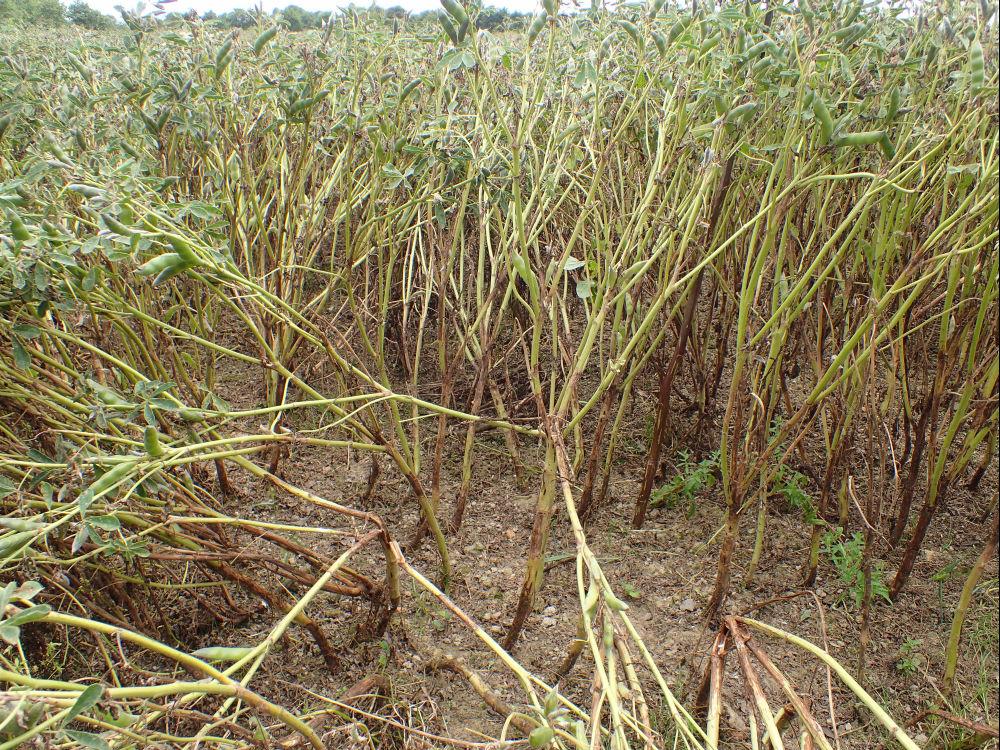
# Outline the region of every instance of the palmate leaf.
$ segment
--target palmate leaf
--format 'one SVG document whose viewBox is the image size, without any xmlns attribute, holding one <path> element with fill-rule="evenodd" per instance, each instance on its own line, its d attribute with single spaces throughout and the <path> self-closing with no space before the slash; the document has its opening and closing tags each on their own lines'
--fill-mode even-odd
<svg viewBox="0 0 1000 750">
<path fill-rule="evenodd" d="M 8 477 L 0 476 L 0 500 L 2 500 L 16 491 L 16 486 Z"/>
</svg>

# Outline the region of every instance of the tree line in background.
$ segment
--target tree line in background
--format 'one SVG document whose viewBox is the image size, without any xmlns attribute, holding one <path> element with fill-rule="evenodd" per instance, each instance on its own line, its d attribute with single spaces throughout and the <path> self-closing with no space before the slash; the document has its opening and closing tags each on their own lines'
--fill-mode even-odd
<svg viewBox="0 0 1000 750">
<path fill-rule="evenodd" d="M 18 23 L 28 26 L 56 26 L 70 24 L 93 30 L 112 29 L 118 24 L 118 20 L 111 16 L 97 11 L 82 0 L 76 0 L 66 7 L 58 0 L 0 0 L 0 23 Z M 273 12 L 274 17 L 281 18 L 288 30 L 295 31 L 321 27 L 330 15 L 330 11 L 308 11 L 294 4 Z M 476 17 L 476 25 L 483 29 L 517 28 L 526 25 L 530 15 L 494 7 L 484 7 Z M 257 13 L 246 9 L 238 9 L 224 13 L 218 14 L 210 10 L 200 16 L 201 20 L 226 28 L 248 28 L 257 25 Z M 403 7 L 396 5 L 383 10 L 373 6 L 372 11 L 380 11 L 390 18 L 411 18 L 418 19 L 438 14 L 435 10 L 410 15 Z M 167 22 L 191 18 L 193 14 L 169 13 L 163 18 Z"/>
</svg>

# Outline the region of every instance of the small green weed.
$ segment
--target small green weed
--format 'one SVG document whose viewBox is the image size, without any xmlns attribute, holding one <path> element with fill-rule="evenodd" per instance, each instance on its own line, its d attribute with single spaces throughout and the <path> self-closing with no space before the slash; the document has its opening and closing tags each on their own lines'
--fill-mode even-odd
<svg viewBox="0 0 1000 750">
<path fill-rule="evenodd" d="M 803 488 L 808 478 L 803 474 L 782 464 L 775 478 L 774 487 L 774 493 L 785 498 L 790 505 L 801 512 L 806 523 L 812 525 L 822 525 L 823 521 L 818 516 L 812 498 Z"/>
<path fill-rule="evenodd" d="M 708 457 L 698 462 L 693 461 L 689 452 L 685 450 L 678 453 L 678 472 L 651 494 L 651 507 L 664 507 L 671 509 L 682 503 L 687 504 L 687 517 L 692 518 L 697 508 L 697 496 L 704 490 L 716 484 L 715 473 L 719 465 L 719 453 L 714 452 Z"/>
<path fill-rule="evenodd" d="M 861 606 L 864 596 L 865 580 L 862 563 L 864 541 L 861 532 L 855 532 L 849 539 L 845 538 L 841 526 L 827 532 L 823 537 L 823 548 L 837 571 L 846 589 L 837 600 L 842 603 L 849 599 L 856 610 Z M 883 580 L 884 566 L 879 562 L 872 568 L 872 599 L 880 598 L 891 603 L 888 589 Z"/>
<path fill-rule="evenodd" d="M 915 674 L 923 664 L 925 660 L 924 656 L 919 652 L 919 648 L 922 644 L 922 639 L 908 639 L 900 646 L 899 653 L 899 657 L 895 665 L 898 672 L 905 675 Z"/>
</svg>

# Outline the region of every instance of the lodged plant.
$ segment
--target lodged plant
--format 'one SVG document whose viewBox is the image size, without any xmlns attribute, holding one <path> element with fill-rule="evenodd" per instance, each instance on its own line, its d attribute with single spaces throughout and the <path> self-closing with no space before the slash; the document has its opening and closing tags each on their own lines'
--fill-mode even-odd
<svg viewBox="0 0 1000 750">
<path fill-rule="evenodd" d="M 203 747 L 326 746 L 320 722 L 380 722 L 329 695 L 308 711 L 267 698 L 252 684 L 281 638 L 301 627 L 335 673 L 347 651 L 381 639 L 405 618 L 408 579 L 470 630 L 523 692 L 510 706 L 472 670 L 441 654 L 438 662 L 459 673 L 532 747 L 719 747 L 725 652 L 734 649 L 753 701 L 749 723 L 775 748 L 792 717 L 816 745 L 830 747 L 816 716 L 751 635 L 780 639 L 822 660 L 901 747 L 917 745 L 847 669 L 808 640 L 727 609 L 747 512 L 758 513 L 748 580 L 765 550 L 776 496 L 797 508 L 803 542 L 802 584 L 813 585 L 827 549 L 848 585 L 868 642 L 871 606 L 904 595 L 931 524 L 962 483 L 975 489 L 995 459 L 998 424 L 998 171 L 996 10 L 958 1 L 917 9 L 835 0 L 779 5 L 632 5 L 567 14 L 548 0 L 524 33 L 477 30 L 477 7 L 448 0 L 435 20 L 398 22 L 350 8 L 318 30 L 292 34 L 267 15 L 244 33 L 126 13 L 124 29 L 96 36 L 0 35 L 0 487 L 0 638 L 0 748 L 43 741 L 118 748 L 197 743 Z M 587 539 L 611 503 L 609 484 L 631 457 L 629 513 L 636 529 L 682 505 L 693 517 L 709 489 L 721 500 L 717 571 L 703 615 L 717 627 L 700 712 L 679 699 Z M 503 464 L 534 499 L 518 598 L 499 642 L 454 601 L 450 545 L 482 480 L 474 470 L 487 432 L 501 435 Z M 578 629 L 557 672 L 588 668 L 589 705 L 526 668 L 512 655 L 541 594 L 555 519 L 565 520 L 575 547 Z M 292 478 L 295 451 L 322 450 L 335 468 L 362 455 L 370 467 L 366 492 L 330 498 Z M 169 610 L 188 606 L 220 630 L 245 623 L 249 599 L 266 601 L 273 620 L 247 642 L 193 650 Z M 92 672 L 44 676 L 28 634 L 58 630 L 85 641 Z M 952 684 L 968 602 L 996 544 L 996 528 L 980 519 L 986 545 L 954 617 L 945 681 Z M 755 662 L 781 684 L 790 707 L 779 723 L 757 681 Z M 372 496 L 384 475 L 406 484 L 389 516 L 375 512 Z M 639 457 L 625 455 L 636 412 L 652 426 Z M 279 499 L 264 518 L 239 498 L 266 487 Z M 661 481 L 661 456 L 686 456 L 677 478 Z M 422 571 L 416 549 L 429 538 L 437 567 Z M 248 404 L 230 404 L 234 382 L 254 393 Z M 313 537 L 339 548 L 335 556 L 314 551 Z M 334 633 L 321 611 L 345 613 Z"/>
</svg>

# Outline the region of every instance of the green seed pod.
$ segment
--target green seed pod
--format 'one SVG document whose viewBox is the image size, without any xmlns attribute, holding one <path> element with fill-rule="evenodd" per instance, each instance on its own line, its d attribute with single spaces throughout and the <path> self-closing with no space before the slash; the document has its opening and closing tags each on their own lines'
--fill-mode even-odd
<svg viewBox="0 0 1000 750">
<path fill-rule="evenodd" d="M 84 64 L 81 60 L 71 53 L 69 53 L 68 58 L 71 64 L 84 79 L 89 83 L 93 82 L 94 75 L 93 71 Z"/>
<path fill-rule="evenodd" d="M 11 115 L 0 116 L 0 139 L 1 139 L 9 127 L 12 121 Z"/>
<path fill-rule="evenodd" d="M 666 0 L 650 0 L 648 11 L 648 15 L 650 19 L 654 19 L 659 13 L 662 9 L 665 4 Z"/>
<path fill-rule="evenodd" d="M 930 42 L 927 47 L 925 58 L 925 67 L 929 68 L 936 60 L 939 50 L 938 46 Z"/>
<path fill-rule="evenodd" d="M 546 725 L 540 725 L 530 732 L 528 739 L 530 748 L 538 749 L 547 747 L 554 737 L 554 730 L 550 727 Z"/>
<path fill-rule="evenodd" d="M 616 611 L 625 611 L 629 609 L 629 605 L 619 599 L 613 594 L 609 592 L 605 596 L 605 601 L 610 609 Z"/>
<path fill-rule="evenodd" d="M 762 53 L 767 51 L 774 55 L 777 55 L 777 45 L 770 39 L 766 38 L 754 44 L 746 50 L 745 55 L 748 60 L 753 58 Z"/>
<path fill-rule="evenodd" d="M 141 120 L 149 133 L 154 136 L 158 136 L 161 128 L 156 119 L 149 116 L 144 111 L 140 110 L 139 113 Z"/>
<path fill-rule="evenodd" d="M 109 230 L 119 235 L 129 237 L 133 236 L 134 232 L 129 228 L 107 213 L 101 215 L 102 220 Z"/>
<path fill-rule="evenodd" d="M 133 404 L 124 399 L 114 390 L 92 379 L 87 379 L 85 382 L 101 402 L 109 406 L 121 408 L 131 408 Z"/>
<path fill-rule="evenodd" d="M 630 36 L 637 46 L 642 46 L 642 42 L 638 27 L 634 24 L 624 19 L 619 19 L 615 22 Z"/>
<path fill-rule="evenodd" d="M 201 261 L 192 249 L 187 240 L 174 234 L 164 233 L 163 237 L 183 260 L 186 265 L 201 265 Z"/>
<path fill-rule="evenodd" d="M 233 42 L 232 35 L 229 35 L 225 40 L 220 48 L 217 52 L 215 58 L 215 66 L 217 70 L 220 67 L 225 59 L 230 56 Z"/>
<path fill-rule="evenodd" d="M 836 141 L 836 145 L 841 146 L 860 147 L 878 144 L 882 146 L 884 151 L 887 138 L 886 130 L 878 130 L 876 131 L 862 131 L 854 133 L 849 133 L 841 135 Z"/>
<path fill-rule="evenodd" d="M 668 46 L 667 40 L 661 32 L 654 32 L 652 36 L 655 45 L 660 55 L 665 56 L 667 52 Z"/>
<path fill-rule="evenodd" d="M 315 95 L 311 97 L 299 99 L 292 103 L 288 110 L 289 117 L 310 108 L 322 100 L 329 94 L 329 90 L 324 89 Z"/>
<path fill-rule="evenodd" d="M 438 17 L 440 23 L 447 35 L 454 45 L 459 45 L 459 40 L 457 31 L 449 16 L 445 13 L 441 12 Z"/>
<path fill-rule="evenodd" d="M 865 24 L 861 23 L 856 23 L 841 28 L 833 32 L 834 39 L 846 43 L 850 43 L 860 36 L 865 28 Z"/>
<path fill-rule="evenodd" d="M 559 0 L 542 0 L 543 7 L 550 18 L 558 18 Z"/>
<path fill-rule="evenodd" d="M 717 116 L 721 117 L 726 114 L 729 108 L 729 104 L 728 100 L 719 95 L 712 96 L 713 103 Z"/>
<path fill-rule="evenodd" d="M 769 68 L 774 65 L 774 60 L 770 57 L 763 57 L 754 64 L 751 71 L 754 76 L 758 76 L 760 75 Z"/>
<path fill-rule="evenodd" d="M 757 108 L 757 102 L 748 102 L 733 108 L 728 114 L 726 118 L 726 123 L 736 123 L 746 118 L 754 112 Z"/>
<path fill-rule="evenodd" d="M 107 491 L 124 479 L 134 470 L 136 464 L 136 460 L 130 460 L 116 465 L 91 484 L 86 492 L 93 496 L 99 495 Z"/>
<path fill-rule="evenodd" d="M 136 271 L 137 275 L 148 276 L 159 273 L 171 268 L 183 268 L 184 262 L 181 256 L 177 253 L 165 253 L 151 259 L 140 266 Z"/>
<path fill-rule="evenodd" d="M 833 119 L 823 99 L 818 94 L 814 94 L 812 101 L 812 109 L 816 119 L 820 124 L 823 137 L 825 143 L 829 143 L 833 137 L 834 127 Z"/>
<path fill-rule="evenodd" d="M 20 532 L 27 531 L 34 531 L 40 529 L 45 528 L 46 524 L 28 519 L 11 517 L 0 518 L 0 527 Z"/>
<path fill-rule="evenodd" d="M 158 286 L 171 278 L 185 271 L 189 267 L 185 264 L 180 264 L 182 265 L 169 267 L 161 271 L 153 280 L 153 286 Z"/>
<path fill-rule="evenodd" d="M 583 602 L 583 609 L 589 617 L 593 617 L 595 613 L 600 600 L 599 590 L 596 584 L 592 582 Z"/>
<path fill-rule="evenodd" d="M 895 147 L 890 138 L 887 132 L 883 131 L 882 136 L 879 141 L 880 146 L 886 159 L 893 159 L 896 152 Z"/>
<path fill-rule="evenodd" d="M 714 35 L 706 39 L 699 48 L 699 54 L 703 56 L 715 48 L 721 41 L 723 33 L 719 32 Z"/>
<path fill-rule="evenodd" d="M 693 20 L 692 18 L 680 19 L 672 26 L 668 36 L 668 43 L 672 44 L 675 41 L 681 36 Z"/>
<path fill-rule="evenodd" d="M 10 221 L 11 233 L 15 240 L 22 242 L 28 241 L 31 237 L 31 234 L 22 220 L 18 216 L 14 215 Z"/>
<path fill-rule="evenodd" d="M 543 29 L 547 20 L 547 16 L 543 12 L 536 15 L 529 28 L 527 36 L 527 40 L 529 45 L 533 43 Z"/>
<path fill-rule="evenodd" d="M 0 537 L 0 558 L 8 561 L 19 558 L 30 542 L 36 538 L 38 532 L 32 531 L 20 531 L 13 534 L 7 535 Z"/>
<path fill-rule="evenodd" d="M 469 20 L 467 13 L 463 6 L 456 0 L 440 0 L 441 4 L 458 26 Z"/>
<path fill-rule="evenodd" d="M 985 65 L 983 49 L 979 40 L 975 38 L 970 45 L 969 50 L 969 62 L 970 80 L 972 91 L 977 93 L 982 90 L 985 84 Z"/>
<path fill-rule="evenodd" d="M 55 141 L 54 137 L 51 134 L 46 137 L 46 145 L 49 151 L 55 156 L 57 160 L 66 164 L 72 164 L 72 161 L 63 149 L 59 143 Z"/>
<path fill-rule="evenodd" d="M 886 110 L 886 122 L 892 122 L 898 114 L 901 100 L 900 90 L 898 86 L 894 86 L 890 92 L 889 99 Z"/>
<path fill-rule="evenodd" d="M 147 426 L 144 431 L 143 440 L 144 447 L 148 455 L 153 458 L 157 458 L 163 455 L 165 452 L 160 442 L 159 435 L 155 427 L 151 426 Z"/>
<path fill-rule="evenodd" d="M 544 703 L 544 711 L 547 716 L 555 712 L 559 706 L 558 694 L 554 688 L 546 695 Z"/>
<path fill-rule="evenodd" d="M 183 408 L 178 410 L 177 414 L 183 421 L 191 423 L 199 423 L 204 421 L 205 415 L 202 410 L 190 408 Z"/>
<path fill-rule="evenodd" d="M 119 144 L 123 151 L 131 157 L 137 160 L 141 158 L 141 155 L 138 150 L 134 148 L 131 144 L 124 140 L 119 142 Z"/>
<path fill-rule="evenodd" d="M 219 79 L 231 63 L 233 59 L 233 54 L 228 54 L 217 62 L 214 69 L 214 76 Z"/>
<path fill-rule="evenodd" d="M 529 279 L 534 279 L 533 275 L 531 274 L 527 263 L 524 257 L 519 253 L 514 253 L 511 257 L 512 266 L 518 275 L 526 284 L 529 283 Z"/>
<path fill-rule="evenodd" d="M 191 655 L 200 659 L 211 662 L 236 662 L 250 654 L 254 650 L 250 647 L 207 647 L 193 651 Z"/>
<path fill-rule="evenodd" d="M 398 103 L 402 103 L 422 82 L 422 79 L 416 78 L 411 81 L 404 86 L 400 93 Z"/>
<path fill-rule="evenodd" d="M 90 185 L 79 183 L 72 183 L 67 185 L 67 189 L 88 198 L 97 198 L 104 195 L 104 191 L 96 187 Z"/>
<path fill-rule="evenodd" d="M 270 27 L 259 34 L 253 43 L 252 47 L 255 55 L 259 55 L 264 48 L 276 35 L 278 33 L 279 27 L 275 25 Z"/>
</svg>

